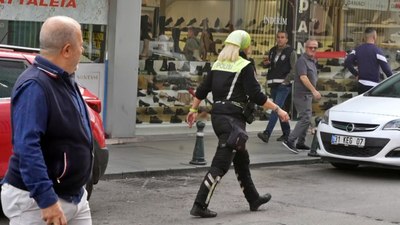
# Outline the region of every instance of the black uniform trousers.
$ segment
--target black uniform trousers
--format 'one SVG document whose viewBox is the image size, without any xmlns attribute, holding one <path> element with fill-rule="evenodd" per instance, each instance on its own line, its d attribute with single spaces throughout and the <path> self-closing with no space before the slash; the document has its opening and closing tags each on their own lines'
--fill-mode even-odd
<svg viewBox="0 0 400 225">
<path fill-rule="evenodd" d="M 252 180 L 249 168 L 249 155 L 247 150 L 241 150 L 237 151 L 232 148 L 225 145 L 226 142 L 232 129 L 231 122 L 235 123 L 245 130 L 246 122 L 241 114 L 231 118 L 227 117 L 227 115 L 212 114 L 211 119 L 214 131 L 219 140 L 219 143 L 211 165 L 210 169 L 205 176 L 195 199 L 195 203 L 203 207 L 208 207 L 209 202 L 217 184 L 220 180 L 227 172 L 233 161 L 235 173 L 246 199 L 250 203 L 258 199 L 259 195 Z"/>
</svg>

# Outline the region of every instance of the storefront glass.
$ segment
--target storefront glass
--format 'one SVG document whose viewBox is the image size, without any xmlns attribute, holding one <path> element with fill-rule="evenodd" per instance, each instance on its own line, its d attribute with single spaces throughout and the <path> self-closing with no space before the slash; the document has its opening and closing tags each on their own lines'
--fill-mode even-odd
<svg viewBox="0 0 400 225">
<path fill-rule="evenodd" d="M 275 43 L 275 35 L 278 30 L 287 30 L 293 22 L 293 18 L 287 18 L 292 14 L 294 9 L 292 4 L 285 0 L 268 1 L 252 0 L 247 1 L 233 0 L 206 0 L 201 2 L 192 0 L 182 0 L 178 1 L 143 1 L 141 24 L 141 37 L 140 68 L 138 79 L 137 118 L 136 123 L 150 123 L 159 124 L 182 123 L 192 100 L 192 92 L 207 74 L 221 49 L 228 34 L 235 29 L 242 29 L 248 31 L 252 37 L 252 57 L 257 68 L 257 72 L 260 76 L 260 82 L 263 86 L 265 82 L 265 70 L 259 65 L 266 53 Z M 267 119 L 266 113 L 261 110 L 258 115 L 258 119 Z M 203 100 L 204 111 L 210 109 L 210 104 Z"/>
</svg>

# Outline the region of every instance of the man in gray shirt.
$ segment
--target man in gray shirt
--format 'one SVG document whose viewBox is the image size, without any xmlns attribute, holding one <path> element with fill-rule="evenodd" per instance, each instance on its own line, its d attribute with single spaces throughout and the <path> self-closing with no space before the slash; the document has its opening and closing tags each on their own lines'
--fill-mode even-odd
<svg viewBox="0 0 400 225">
<path fill-rule="evenodd" d="M 287 149 L 296 154 L 298 153 L 298 150 L 310 150 L 310 147 L 305 145 L 305 138 L 311 121 L 312 111 L 312 102 L 313 98 L 317 100 L 321 99 L 321 94 L 316 90 L 317 78 L 318 80 L 315 56 L 316 50 L 318 47 L 318 41 L 311 39 L 305 43 L 305 53 L 300 56 L 296 63 L 296 73 L 294 77 L 294 104 L 299 115 L 299 119 L 293 131 L 289 135 L 287 139 L 282 143 Z M 295 146 L 296 139 L 297 141 Z"/>
</svg>

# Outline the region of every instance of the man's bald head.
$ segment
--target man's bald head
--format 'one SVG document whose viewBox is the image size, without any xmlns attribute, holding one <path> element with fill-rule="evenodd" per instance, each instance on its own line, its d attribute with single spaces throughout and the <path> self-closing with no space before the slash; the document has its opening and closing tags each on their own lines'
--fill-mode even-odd
<svg viewBox="0 0 400 225">
<path fill-rule="evenodd" d="M 80 24 L 72 18 L 64 16 L 55 16 L 47 19 L 43 24 L 41 29 L 39 38 L 40 42 L 41 53 L 47 55 L 55 55 L 59 53 L 64 46 L 64 45 L 68 43 L 73 44 L 77 42 L 77 32 L 80 32 L 81 28 Z"/>
</svg>

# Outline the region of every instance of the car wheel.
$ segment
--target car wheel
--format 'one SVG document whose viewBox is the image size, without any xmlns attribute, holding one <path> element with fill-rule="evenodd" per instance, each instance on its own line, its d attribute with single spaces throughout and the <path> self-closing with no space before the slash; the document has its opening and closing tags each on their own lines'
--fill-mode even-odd
<svg viewBox="0 0 400 225">
<path fill-rule="evenodd" d="M 90 199 L 93 188 L 93 184 L 94 186 L 92 179 L 90 179 L 87 183 L 85 188 L 87 192 L 87 200 L 88 200 Z"/>
<path fill-rule="evenodd" d="M 342 163 L 331 162 L 331 165 L 338 169 L 343 169 L 345 170 L 350 169 L 354 169 L 358 167 L 360 165 L 356 164 Z"/>
</svg>

